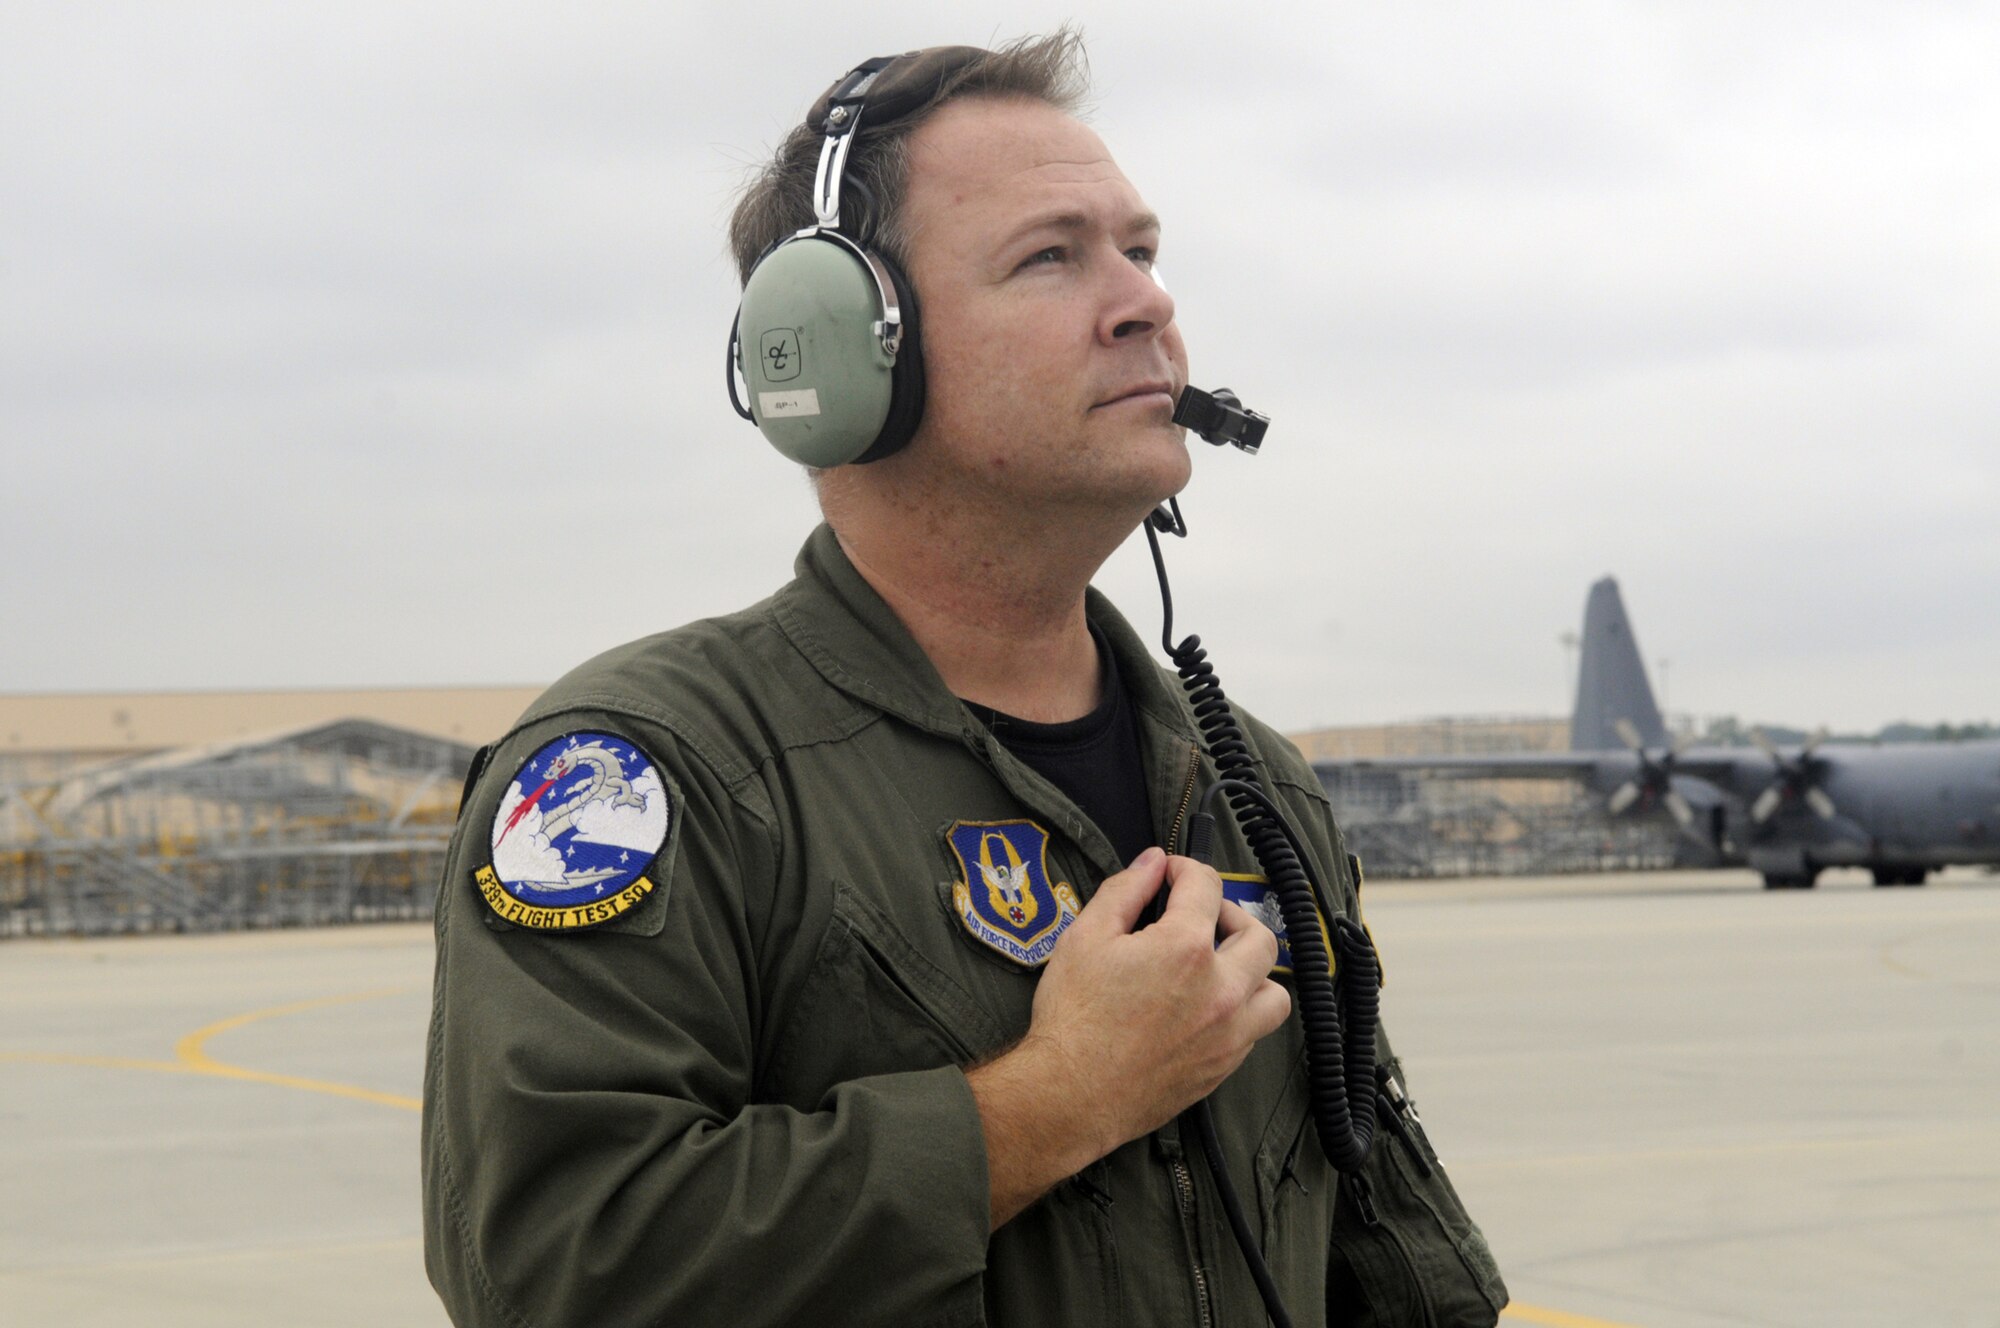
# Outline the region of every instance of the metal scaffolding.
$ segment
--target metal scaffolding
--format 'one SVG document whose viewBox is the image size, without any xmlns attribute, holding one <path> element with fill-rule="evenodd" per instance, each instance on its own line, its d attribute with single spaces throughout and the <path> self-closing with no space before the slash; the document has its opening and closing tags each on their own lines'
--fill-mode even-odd
<svg viewBox="0 0 2000 1328">
<path fill-rule="evenodd" d="M 282 733 L 114 760 L 60 776 L 36 778 L 17 769 L 0 788 L 0 935 L 216 930 L 420 917 L 429 914 L 472 748 L 466 745 L 366 720 L 345 720 Z"/>
<path fill-rule="evenodd" d="M 14 758 L 0 768 L 0 935 L 222 930 L 428 916 L 473 750 L 467 745 L 368 720 L 345 720 L 258 737 L 120 758 L 78 769 L 55 762 Z M 1586 790 L 1565 782 L 1439 778 L 1402 770 L 1328 769 L 1321 776 L 1352 848 L 1378 876 L 1533 874 L 1673 866 L 1676 840 L 1669 827 L 1653 819 L 1609 816 Z"/>
<path fill-rule="evenodd" d="M 1351 850 L 1361 857 L 1371 875 L 1405 877 L 1556 874 L 1573 872 L 1668 868 L 1677 864 L 1676 838 L 1670 827 L 1653 818 L 1612 817 L 1588 790 L 1565 781 L 1445 778 L 1398 770 L 1320 768 L 1320 776 Z"/>
</svg>

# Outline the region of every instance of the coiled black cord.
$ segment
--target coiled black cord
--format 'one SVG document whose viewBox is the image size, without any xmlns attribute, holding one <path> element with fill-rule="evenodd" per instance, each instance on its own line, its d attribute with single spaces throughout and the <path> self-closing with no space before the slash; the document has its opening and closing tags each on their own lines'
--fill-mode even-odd
<svg viewBox="0 0 2000 1328">
<path fill-rule="evenodd" d="M 1214 819 L 1207 809 L 1217 796 L 1226 796 L 1236 821 L 1275 894 L 1284 917 L 1304 1035 L 1310 1106 L 1323 1152 L 1339 1172 L 1358 1183 L 1378 1122 L 1374 1053 L 1379 1013 L 1380 969 L 1371 940 L 1360 926 L 1334 909 L 1306 868 L 1304 853 L 1283 812 L 1261 784 L 1246 740 L 1196 634 L 1176 644 L 1172 638 L 1172 599 L 1157 532 L 1187 533 L 1176 501 L 1144 523 L 1163 601 L 1162 644 L 1178 673 L 1219 778 L 1205 793 L 1191 824 L 1188 855 L 1205 863 L 1210 860 Z M 1221 1150 L 1208 1100 L 1204 1099 L 1185 1111 L 1222 1198 L 1225 1214 L 1274 1328 L 1291 1328 L 1291 1321 L 1244 1213 Z M 1339 953 L 1337 982 L 1322 918 Z"/>
<path fill-rule="evenodd" d="M 1180 677 L 1219 779 L 1204 796 L 1203 807 L 1218 794 L 1226 795 L 1234 817 L 1277 898 L 1286 925 L 1305 1040 L 1310 1100 L 1321 1148 L 1339 1172 L 1359 1173 L 1372 1143 L 1376 1123 L 1374 1057 L 1379 1008 L 1379 975 L 1372 943 L 1360 926 L 1328 907 L 1304 866 L 1304 856 L 1280 808 L 1261 785 L 1248 744 L 1196 635 L 1177 643 L 1172 640 L 1172 600 L 1154 521 L 1145 526 L 1162 593 L 1164 620 L 1162 643 Z M 1321 917 L 1325 917 L 1340 958 L 1338 989 Z M 1185 530 L 1176 508 L 1170 529 Z"/>
<path fill-rule="evenodd" d="M 1200 841 L 1208 839 L 1209 805 L 1219 796 L 1226 796 L 1278 898 L 1286 928 L 1305 1039 L 1310 1103 L 1323 1150 L 1339 1172 L 1358 1173 L 1366 1159 L 1377 1123 L 1374 1049 L 1379 1016 L 1380 971 L 1372 943 L 1362 927 L 1331 909 L 1304 868 L 1302 852 L 1281 810 L 1261 787 L 1237 776 L 1220 778 L 1204 793 L 1189 854 L 1204 863 L 1209 857 Z M 1330 958 L 1321 919 L 1325 917 L 1339 961 Z"/>
</svg>

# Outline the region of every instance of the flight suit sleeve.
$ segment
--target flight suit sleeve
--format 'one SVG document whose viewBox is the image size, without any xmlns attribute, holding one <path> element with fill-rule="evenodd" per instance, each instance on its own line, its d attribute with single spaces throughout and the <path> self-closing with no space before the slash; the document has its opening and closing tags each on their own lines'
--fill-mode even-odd
<svg viewBox="0 0 2000 1328">
<path fill-rule="evenodd" d="M 978 1324 L 989 1204 L 980 1118 L 961 1069 L 950 1067 L 856 1079 L 837 1086 L 809 1111 L 758 1100 L 757 1071 L 774 991 L 813 956 L 811 907 L 786 903 L 780 846 L 755 776 L 728 785 L 663 726 L 583 711 L 530 724 L 499 746 L 466 803 L 439 893 L 434 1007 L 427 1054 L 423 1142 L 426 1269 L 460 1328 L 705 1324 Z M 562 933 L 502 923 L 472 878 L 490 860 L 495 819 L 529 756 L 575 729 L 619 734 L 655 759 L 672 816 L 645 900 L 602 925 Z"/>
</svg>

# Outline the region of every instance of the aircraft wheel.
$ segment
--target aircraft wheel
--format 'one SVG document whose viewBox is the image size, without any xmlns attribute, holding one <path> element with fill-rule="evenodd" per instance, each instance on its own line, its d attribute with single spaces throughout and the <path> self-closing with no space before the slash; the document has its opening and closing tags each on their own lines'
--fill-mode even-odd
<svg viewBox="0 0 2000 1328">
<path fill-rule="evenodd" d="M 1897 886 L 1903 884 L 1904 874 L 1901 869 L 1882 866 L 1878 866 L 1871 869 L 1873 883 L 1877 888 Z"/>
<path fill-rule="evenodd" d="M 1814 885 L 1814 876 L 1805 874 L 1781 873 L 1766 873 L 1764 877 L 1764 888 L 1770 890 L 1807 889 Z"/>
</svg>

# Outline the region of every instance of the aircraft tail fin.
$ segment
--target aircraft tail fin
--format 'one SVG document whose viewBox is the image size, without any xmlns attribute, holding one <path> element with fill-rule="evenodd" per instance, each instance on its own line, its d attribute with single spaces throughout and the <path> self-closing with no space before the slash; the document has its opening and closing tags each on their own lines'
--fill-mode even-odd
<svg viewBox="0 0 2000 1328">
<path fill-rule="evenodd" d="M 1630 721 L 1647 747 L 1667 745 L 1667 734 L 1616 581 L 1607 576 L 1590 587 L 1585 610 L 1575 708 L 1572 716 L 1571 749 L 1577 751 L 1617 749 L 1626 746 L 1615 725 L 1620 718 Z"/>
</svg>

